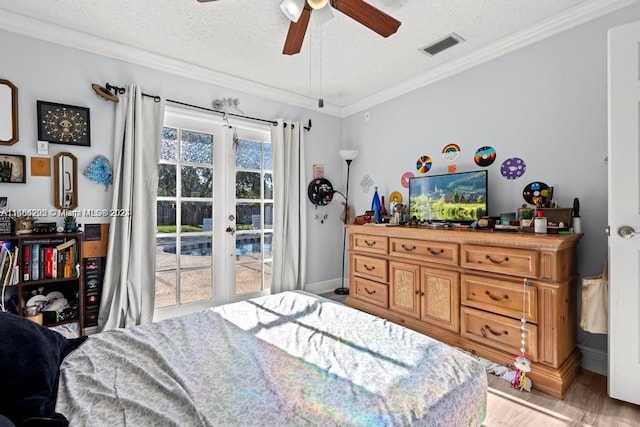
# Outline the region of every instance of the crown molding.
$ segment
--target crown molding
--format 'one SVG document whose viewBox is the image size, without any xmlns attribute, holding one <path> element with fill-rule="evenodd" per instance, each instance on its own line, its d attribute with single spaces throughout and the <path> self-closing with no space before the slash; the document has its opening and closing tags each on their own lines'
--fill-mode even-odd
<svg viewBox="0 0 640 427">
<path fill-rule="evenodd" d="M 131 46 L 115 42 L 8 11 L 0 8 L 0 29 L 37 39 L 85 51 L 91 53 L 173 74 L 179 76 L 266 98 L 270 100 L 279 102 L 340 117 L 342 113 L 341 109 L 327 102 L 322 110 L 311 107 L 318 101 L 276 88 L 209 69 Z"/>
<path fill-rule="evenodd" d="M 360 112 L 371 107 L 391 100 L 397 97 L 459 73 L 478 65 L 569 29 L 607 14 L 619 9 L 638 2 L 638 0 L 593 0 L 570 9 L 561 14 L 495 42 L 414 78 L 408 80 L 398 85 L 392 86 L 371 96 L 356 102 L 344 108 L 342 112 L 344 117 Z"/>
<path fill-rule="evenodd" d="M 343 118 L 456 74 L 525 46 L 594 19 L 621 8 L 638 2 L 640 0 L 593 0 L 568 10 L 562 14 L 512 35 L 421 75 L 386 89 L 342 108 L 326 102 L 323 110 L 313 106 L 315 100 L 276 88 L 215 71 L 137 48 L 118 43 L 4 10 L 0 17 L 0 25 L 4 30 L 122 61 L 151 68 L 187 78 L 223 87 L 309 110 Z"/>
</svg>

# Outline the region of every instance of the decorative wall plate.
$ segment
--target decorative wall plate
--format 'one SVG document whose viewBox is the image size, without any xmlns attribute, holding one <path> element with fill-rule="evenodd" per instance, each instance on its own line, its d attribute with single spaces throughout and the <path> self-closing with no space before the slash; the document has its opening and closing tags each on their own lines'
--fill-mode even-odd
<svg viewBox="0 0 640 427">
<path fill-rule="evenodd" d="M 521 159 L 517 157 L 512 157 L 514 158 L 509 158 L 502 163 L 501 168 L 501 173 L 504 178 L 509 179 L 517 179 L 521 177 L 525 173 L 526 169 L 526 163 Z"/>
<path fill-rule="evenodd" d="M 332 200 L 333 196 L 335 192 L 332 185 L 330 181 L 325 178 L 321 178 L 319 179 L 315 179 L 311 181 L 308 187 L 308 197 L 311 202 L 312 203 L 317 206 L 324 206 L 329 204 Z"/>
<path fill-rule="evenodd" d="M 409 180 L 415 176 L 412 172 L 406 172 L 402 175 L 401 179 L 401 183 L 404 188 L 408 188 L 409 186 Z"/>
<path fill-rule="evenodd" d="M 486 167 L 492 165 L 496 158 L 496 152 L 494 148 L 489 146 L 484 146 L 477 149 L 474 155 L 474 160 L 477 165 L 482 167 Z"/>
<path fill-rule="evenodd" d="M 536 206 L 546 206 L 548 196 L 548 192 L 549 188 L 547 184 L 542 182 L 532 182 L 527 185 L 523 190 L 523 197 L 526 202 L 532 204 Z"/>
</svg>

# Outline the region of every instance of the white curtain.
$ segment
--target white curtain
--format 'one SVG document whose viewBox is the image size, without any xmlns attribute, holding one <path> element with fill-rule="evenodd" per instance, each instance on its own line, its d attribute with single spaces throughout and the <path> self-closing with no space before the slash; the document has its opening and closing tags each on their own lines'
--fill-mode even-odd
<svg viewBox="0 0 640 427">
<path fill-rule="evenodd" d="M 157 102 L 153 97 L 143 96 L 140 87 L 130 85 L 124 95 L 119 95 L 119 101 L 116 105 L 113 162 L 113 195 L 112 208 L 128 216 L 113 216 L 110 220 L 110 233 L 98 324 L 100 331 L 152 322 L 155 298 L 155 252 L 156 200 L 158 177 L 158 163 L 163 125 L 164 101 Z"/>
<path fill-rule="evenodd" d="M 273 173 L 274 193 L 274 216 L 273 259 L 271 293 L 277 293 L 289 290 L 304 289 L 305 280 L 306 236 L 306 189 L 304 169 L 304 158 L 303 125 L 299 122 L 284 122 L 278 119 L 278 125 L 272 128 Z"/>
</svg>

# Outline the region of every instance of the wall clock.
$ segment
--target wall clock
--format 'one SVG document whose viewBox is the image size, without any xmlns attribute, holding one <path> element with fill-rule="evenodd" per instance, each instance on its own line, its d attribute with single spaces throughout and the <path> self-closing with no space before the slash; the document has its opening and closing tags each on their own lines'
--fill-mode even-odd
<svg viewBox="0 0 640 427">
<path fill-rule="evenodd" d="M 42 101 L 37 101 L 38 136 L 38 140 L 54 143 L 84 146 L 90 146 L 90 123 L 89 108 L 54 103 Z"/>
</svg>

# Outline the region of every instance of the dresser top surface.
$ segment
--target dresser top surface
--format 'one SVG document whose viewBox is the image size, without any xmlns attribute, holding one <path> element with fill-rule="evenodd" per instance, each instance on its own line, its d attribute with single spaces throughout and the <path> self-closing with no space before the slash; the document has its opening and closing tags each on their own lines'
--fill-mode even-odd
<svg viewBox="0 0 640 427">
<path fill-rule="evenodd" d="M 532 248 L 544 250 L 558 250 L 575 246 L 583 234 L 571 234 L 567 235 L 553 234 L 541 234 L 507 231 L 475 230 L 468 228 L 432 228 L 425 226 L 392 226 L 376 224 L 374 225 L 346 225 L 348 231 L 352 234 L 363 234 L 388 237 L 418 239 L 466 244 L 476 244 L 494 246 L 519 247 Z"/>
</svg>

